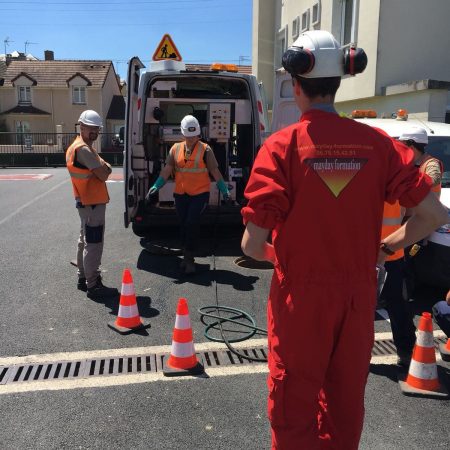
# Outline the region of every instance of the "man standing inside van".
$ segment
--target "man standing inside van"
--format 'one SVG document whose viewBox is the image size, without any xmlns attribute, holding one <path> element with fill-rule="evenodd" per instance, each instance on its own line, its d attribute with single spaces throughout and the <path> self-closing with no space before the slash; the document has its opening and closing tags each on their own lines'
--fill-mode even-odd
<svg viewBox="0 0 450 450">
<path fill-rule="evenodd" d="M 173 145 L 167 157 L 165 165 L 157 179 L 147 194 L 146 199 L 157 192 L 165 183 L 170 176 L 175 172 L 175 184 L 174 197 L 177 214 L 180 222 L 181 240 L 184 258 L 180 268 L 187 274 L 195 274 L 195 264 L 194 255 L 200 228 L 200 217 L 208 205 L 210 190 L 210 173 L 216 182 L 219 190 L 225 199 L 229 199 L 230 195 L 228 188 L 219 170 L 217 161 L 211 148 L 200 140 L 200 126 L 198 120 L 193 115 L 186 115 L 181 122 L 181 132 L 186 140 Z"/>
<path fill-rule="evenodd" d="M 283 55 L 283 66 L 292 76 L 294 95 L 302 114 L 299 122 L 276 133 L 267 140 L 257 155 L 245 193 L 249 203 L 242 211 L 246 228 L 242 241 L 243 252 L 256 259 L 273 261 L 275 268 L 268 300 L 269 386 L 268 412 L 272 431 L 272 448 L 280 450 L 332 448 L 343 450 L 357 450 L 363 426 L 365 389 L 374 338 L 374 315 L 376 296 L 376 263 L 383 263 L 385 256 L 426 235 L 438 225 L 446 222 L 446 211 L 430 191 L 427 177 L 414 168 L 412 152 L 408 148 L 370 127 L 337 115 L 333 103 L 342 76 L 363 72 L 368 59 L 362 50 L 354 47 L 343 49 L 329 32 L 318 30 L 303 33 Z M 384 200 L 393 204 L 397 199 L 403 207 L 415 207 L 415 216 L 404 226 L 380 242 Z M 270 234 L 274 245 L 266 242 Z"/>
<path fill-rule="evenodd" d="M 105 183 L 112 171 L 111 166 L 100 157 L 92 145 L 98 137 L 102 124 L 102 120 L 98 113 L 92 110 L 83 111 L 79 118 L 80 133 L 66 151 L 66 163 L 72 182 L 74 195 L 81 222 L 81 228 L 78 243 L 77 259 L 78 275 L 78 290 L 87 291 L 88 298 L 97 299 L 117 294 L 117 290 L 108 288 L 102 284 L 100 268 L 103 249 L 106 205 L 109 201 L 108 191 Z"/>
</svg>

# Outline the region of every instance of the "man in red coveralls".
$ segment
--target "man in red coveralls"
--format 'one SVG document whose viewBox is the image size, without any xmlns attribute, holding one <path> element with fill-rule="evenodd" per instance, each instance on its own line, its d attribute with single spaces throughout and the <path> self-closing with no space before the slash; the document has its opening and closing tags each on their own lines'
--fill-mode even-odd
<svg viewBox="0 0 450 450">
<path fill-rule="evenodd" d="M 246 228 L 242 241 L 243 252 L 258 260 L 271 260 L 275 267 L 268 303 L 269 367 L 269 391 L 268 410 L 272 431 L 272 449 L 328 449 L 357 450 L 363 424 L 365 387 L 374 337 L 373 323 L 376 298 L 376 262 L 382 263 L 385 255 L 416 241 L 447 221 L 446 212 L 430 191 L 429 180 L 414 167 L 412 151 L 373 128 L 339 116 L 332 105 L 342 75 L 360 73 L 366 67 L 367 57 L 361 49 L 354 48 L 343 50 L 330 33 L 320 30 L 303 33 L 283 57 L 283 66 L 292 75 L 296 102 L 303 113 L 299 122 L 272 135 L 258 152 L 245 193 L 248 203 L 242 212 Z M 404 207 L 415 207 L 415 214 L 407 224 L 380 242 L 384 200 L 393 203 L 398 199 Z M 270 233 L 273 246 L 267 242 Z"/>
</svg>

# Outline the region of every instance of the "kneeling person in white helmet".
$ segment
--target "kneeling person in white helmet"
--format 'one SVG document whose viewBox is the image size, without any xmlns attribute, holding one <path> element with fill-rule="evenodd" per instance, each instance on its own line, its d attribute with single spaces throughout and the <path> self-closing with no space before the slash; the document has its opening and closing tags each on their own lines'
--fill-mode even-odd
<svg viewBox="0 0 450 450">
<path fill-rule="evenodd" d="M 79 117 L 80 133 L 66 151 L 66 163 L 71 178 L 76 205 L 81 221 L 81 225 L 77 255 L 78 279 L 78 289 L 87 292 L 87 297 L 95 299 L 117 294 L 117 290 L 105 287 L 102 283 L 100 272 L 100 267 L 103 249 L 106 204 L 110 201 L 108 191 L 105 183 L 112 171 L 111 166 L 100 157 L 92 145 L 98 136 L 103 123 L 99 114 L 92 110 L 86 110 Z"/>
<path fill-rule="evenodd" d="M 209 173 L 215 179 L 218 188 L 226 201 L 230 198 L 229 190 L 218 168 L 218 164 L 214 154 L 210 147 L 200 140 L 200 126 L 198 120 L 193 115 L 186 115 L 181 122 L 181 131 L 185 140 L 172 146 L 166 160 L 166 164 L 155 182 L 148 192 L 146 199 L 157 192 L 165 183 L 174 171 L 175 173 L 175 184 L 174 197 L 176 210 L 180 221 L 181 241 L 184 258 L 180 268 L 187 274 L 195 273 L 194 253 L 199 232 L 201 215 L 205 210 L 209 202 L 210 186 Z"/>
</svg>

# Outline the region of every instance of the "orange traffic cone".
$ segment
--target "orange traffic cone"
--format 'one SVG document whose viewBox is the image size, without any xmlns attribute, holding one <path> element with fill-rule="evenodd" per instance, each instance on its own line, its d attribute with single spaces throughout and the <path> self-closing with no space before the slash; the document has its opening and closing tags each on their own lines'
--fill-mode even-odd
<svg viewBox="0 0 450 450">
<path fill-rule="evenodd" d="M 167 361 L 164 361 L 163 375 L 167 376 L 188 375 L 198 375 L 204 373 L 203 365 L 198 360 L 195 351 L 193 341 L 193 335 L 189 316 L 189 312 L 186 298 L 180 298 L 178 304 L 177 308 L 175 325 L 174 329 L 171 349 L 171 353 Z"/>
<path fill-rule="evenodd" d="M 440 352 L 441 356 L 444 361 L 450 361 L 450 339 L 449 337 L 446 344 L 440 344 L 439 347 Z"/>
<path fill-rule="evenodd" d="M 137 305 L 134 285 L 130 270 L 126 268 L 123 273 L 123 277 L 120 300 L 118 315 L 117 319 L 113 322 L 108 323 L 108 326 L 114 330 L 122 334 L 126 334 L 149 327 L 150 323 L 144 324 L 140 317 Z"/>
<path fill-rule="evenodd" d="M 437 369 L 431 314 L 427 312 L 423 312 L 419 322 L 418 333 L 406 381 L 399 380 L 400 387 L 404 395 L 437 397 L 444 398 L 448 397 L 448 393 L 445 388 L 439 381 Z"/>
</svg>

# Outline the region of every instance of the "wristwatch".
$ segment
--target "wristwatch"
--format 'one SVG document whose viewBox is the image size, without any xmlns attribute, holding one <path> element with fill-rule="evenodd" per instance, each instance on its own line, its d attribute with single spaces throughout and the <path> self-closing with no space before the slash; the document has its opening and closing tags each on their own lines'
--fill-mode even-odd
<svg viewBox="0 0 450 450">
<path fill-rule="evenodd" d="M 385 242 L 381 242 L 380 246 L 380 250 L 384 252 L 386 254 L 390 256 L 394 255 L 395 253 L 396 252 L 389 248 Z"/>
</svg>

